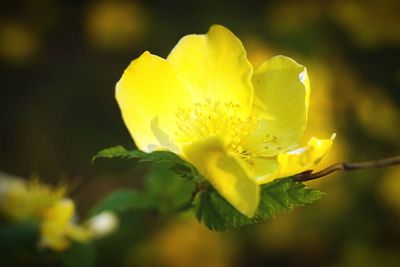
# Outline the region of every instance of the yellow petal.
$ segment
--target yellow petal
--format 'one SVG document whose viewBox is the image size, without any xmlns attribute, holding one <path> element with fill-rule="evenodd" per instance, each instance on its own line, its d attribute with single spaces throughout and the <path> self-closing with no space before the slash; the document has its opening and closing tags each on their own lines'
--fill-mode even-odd
<svg viewBox="0 0 400 267">
<path fill-rule="evenodd" d="M 277 158 L 267 158 L 257 157 L 253 159 L 252 158 L 251 165 L 247 164 L 249 166 L 248 171 L 251 175 L 251 177 L 255 177 L 256 180 L 260 179 L 267 174 L 272 174 L 277 172 L 279 167 L 279 165 L 276 159 Z"/>
<path fill-rule="evenodd" d="M 52 248 L 53 250 L 60 251 L 65 250 L 69 245 L 69 240 L 66 234 L 66 230 L 74 214 L 75 207 L 73 202 L 69 199 L 64 199 L 54 204 L 54 205 L 46 210 L 43 215 L 43 220 L 41 226 L 41 239 L 40 243 L 42 246 Z"/>
<path fill-rule="evenodd" d="M 254 179 L 251 179 L 235 158 L 228 154 L 224 148 L 221 140 L 214 138 L 213 138 L 184 147 L 184 153 L 187 160 L 198 168 L 198 169 L 209 181 L 218 192 L 234 207 L 240 212 L 249 217 L 252 217 L 255 213 L 258 207 L 260 199 L 260 190 L 259 186 Z"/>
<path fill-rule="evenodd" d="M 89 229 L 80 225 L 79 225 L 71 223 L 67 226 L 66 231 L 66 235 L 70 238 L 76 241 L 80 242 L 84 242 L 88 241 L 94 237 L 94 233 Z"/>
<path fill-rule="evenodd" d="M 64 225 L 68 223 L 72 218 L 74 214 L 75 210 L 75 206 L 72 200 L 68 199 L 62 199 L 54 204 L 52 207 L 47 209 L 44 214 L 45 219 L 49 221 L 57 223 L 60 225 Z"/>
<path fill-rule="evenodd" d="M 251 81 L 251 77 L 253 70 L 251 64 L 247 59 L 246 52 L 240 40 L 234 34 L 224 27 L 219 25 L 213 25 L 205 35 L 188 35 L 182 38 L 168 56 L 167 60 L 176 67 L 180 77 L 188 87 L 196 102 L 215 102 L 226 103 L 231 102 L 240 106 L 241 113 L 245 116 L 250 114 L 253 98 L 253 91 Z"/>
<path fill-rule="evenodd" d="M 290 58 L 282 56 L 275 56 L 264 62 L 255 72 L 252 80 L 255 94 L 254 110 L 261 119 L 260 123 L 269 144 L 267 150 L 264 154 L 270 156 L 292 148 L 298 145 L 306 127 L 308 112 L 310 88 L 306 68 Z"/>
<path fill-rule="evenodd" d="M 315 166 L 325 157 L 331 146 L 335 137 L 334 133 L 330 139 L 319 139 L 312 137 L 308 142 L 307 147 L 300 148 L 283 153 L 277 156 L 277 162 L 279 166 L 278 170 L 272 174 L 268 174 L 256 180 L 261 184 L 267 183 L 276 178 L 284 177 L 288 177 L 305 171 L 310 170 Z"/>
<path fill-rule="evenodd" d="M 139 149 L 148 152 L 159 149 L 167 149 L 177 152 L 178 149 L 173 140 L 173 135 L 176 128 L 176 114 L 179 108 L 184 108 L 191 105 L 191 98 L 186 88 L 183 84 L 177 77 L 176 73 L 172 66 L 165 60 L 146 51 L 137 59 L 133 61 L 125 71 L 122 77 L 116 86 L 116 98 L 122 113 L 123 119 L 131 135 L 134 139 Z"/>
</svg>

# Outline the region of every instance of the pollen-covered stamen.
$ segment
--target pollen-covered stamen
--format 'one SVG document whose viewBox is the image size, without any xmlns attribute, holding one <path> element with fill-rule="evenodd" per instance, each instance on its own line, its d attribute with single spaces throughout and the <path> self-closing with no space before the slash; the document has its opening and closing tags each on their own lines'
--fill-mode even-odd
<svg viewBox="0 0 400 267">
<path fill-rule="evenodd" d="M 224 137 L 224 141 L 227 138 L 238 140 L 241 136 L 243 120 L 239 118 L 238 113 L 240 106 L 232 103 L 231 102 L 222 104 L 218 102 L 213 103 L 209 102 L 204 103 L 197 103 L 190 109 L 180 109 L 177 113 L 177 122 L 178 130 L 176 133 L 179 141 L 185 143 L 191 143 L 203 139 L 216 136 L 220 137 Z"/>
<path fill-rule="evenodd" d="M 203 140 L 212 137 L 217 137 L 221 139 L 228 149 L 250 164 L 252 164 L 252 158 L 259 156 L 263 156 L 270 145 L 272 148 L 276 140 L 276 136 L 263 135 L 257 134 L 260 125 L 260 121 L 255 115 L 244 118 L 240 113 L 241 106 L 237 104 L 230 102 L 223 103 L 219 102 L 206 102 L 204 103 L 197 103 L 190 109 L 179 109 L 176 114 L 177 120 L 177 130 L 175 133 L 175 140 L 182 144 L 188 144 Z"/>
</svg>

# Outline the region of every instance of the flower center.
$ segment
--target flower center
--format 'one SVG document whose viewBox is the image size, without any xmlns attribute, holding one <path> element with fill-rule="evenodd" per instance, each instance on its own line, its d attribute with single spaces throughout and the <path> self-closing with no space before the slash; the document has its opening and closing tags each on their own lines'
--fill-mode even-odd
<svg viewBox="0 0 400 267">
<path fill-rule="evenodd" d="M 263 134 L 259 131 L 261 124 L 259 119 L 255 114 L 243 119 L 240 115 L 241 106 L 231 102 L 206 102 L 204 103 L 196 103 L 191 109 L 179 109 L 176 114 L 177 120 L 177 130 L 175 133 L 176 140 L 182 144 L 188 144 L 203 140 L 212 137 L 216 137 L 221 139 L 229 150 L 250 164 L 252 164 L 252 158 L 259 156 L 263 156 L 272 144 L 276 142 L 277 137 Z"/>
</svg>

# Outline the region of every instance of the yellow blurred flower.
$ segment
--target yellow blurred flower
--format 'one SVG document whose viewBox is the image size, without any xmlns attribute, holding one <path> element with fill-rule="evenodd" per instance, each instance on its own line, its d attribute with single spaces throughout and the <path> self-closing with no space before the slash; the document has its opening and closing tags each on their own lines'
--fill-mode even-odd
<svg viewBox="0 0 400 267">
<path fill-rule="evenodd" d="M 118 227 L 118 220 L 115 214 L 111 212 L 103 212 L 91 218 L 85 223 L 81 224 L 77 224 L 74 219 L 75 215 L 75 207 L 74 202 L 70 199 L 66 198 L 59 201 L 44 211 L 43 215 L 43 219 L 41 223 L 41 235 L 40 246 L 50 248 L 56 251 L 62 251 L 68 248 L 71 240 L 83 243 L 95 239 L 103 237 L 113 232 Z"/>
<path fill-rule="evenodd" d="M 79 242 L 85 242 L 93 239 L 102 237 L 114 231 L 118 225 L 118 218 L 111 212 L 105 212 L 93 217 L 83 224 L 79 225 L 75 222 L 75 206 L 73 201 L 69 198 L 65 198 L 66 186 L 54 187 L 40 183 L 37 177 L 28 181 L 0 173 L 0 215 L 11 222 L 20 222 L 26 220 L 33 220 L 38 222 L 40 226 L 40 240 L 39 245 L 57 251 L 62 251 L 69 247 L 71 240 Z"/>
<path fill-rule="evenodd" d="M 37 177 L 28 181 L 18 178 L 6 176 L 0 176 L 0 213 L 9 220 L 14 221 L 20 221 L 32 218 L 35 219 L 40 219 L 43 210 L 47 207 L 52 205 L 64 197 L 66 189 L 65 186 L 54 187 L 40 183 Z"/>
<path fill-rule="evenodd" d="M 136 2 L 104 1 L 99 1 L 91 4 L 88 9 L 85 22 L 87 34 L 89 39 L 94 46 L 105 49 L 113 49 L 130 48 L 138 43 L 143 37 L 148 27 L 148 18 L 146 10 Z"/>
<path fill-rule="evenodd" d="M 391 44 L 399 45 L 400 41 L 400 34 L 398 34 L 398 26 L 400 22 L 400 18 L 398 12 L 400 6 L 398 1 L 394 0 L 371 0 L 367 1 L 347 0 L 340 0 L 338 1 L 334 1 L 329 11 L 331 16 L 338 24 L 342 25 L 344 29 L 350 33 L 350 37 L 360 45 L 367 46 L 377 46 Z"/>
<path fill-rule="evenodd" d="M 127 266 L 153 266 L 176 267 L 224 267 L 233 266 L 236 258 L 235 253 L 237 249 L 235 239 L 228 235 L 223 235 L 209 230 L 202 226 L 192 219 L 176 218 L 170 221 L 152 237 L 138 246 L 134 246 L 129 254 L 128 259 Z"/>
<path fill-rule="evenodd" d="M 47 247 L 57 251 L 64 251 L 70 244 L 70 239 L 82 242 L 88 241 L 91 238 L 92 234 L 89 229 L 76 225 L 73 221 L 73 217 L 75 213 L 75 206 L 72 200 L 68 199 L 62 199 L 43 211 L 43 220 L 41 223 L 41 235 L 40 246 Z"/>
<path fill-rule="evenodd" d="M 33 31 L 24 25 L 20 23 L 16 22 L 8 22 L 0 24 L 0 57 L 1 57 L 12 63 L 23 64 L 28 63 L 34 55 L 39 49 L 40 45 L 40 41 Z"/>
<path fill-rule="evenodd" d="M 379 194 L 380 199 L 384 200 L 384 203 L 390 208 L 396 212 L 400 213 L 400 168 L 397 167 L 390 170 L 389 170 L 383 178 L 379 188 L 380 190 L 379 189 L 380 196 Z"/>
<path fill-rule="evenodd" d="M 159 150 L 170 150 L 196 166 L 222 196 L 239 211 L 249 217 L 253 216 L 258 207 L 260 184 L 269 182 L 276 178 L 288 176 L 310 169 L 324 157 L 332 143 L 332 139 L 323 139 L 311 138 L 306 147 L 298 147 L 307 123 L 310 90 L 308 77 L 306 68 L 288 57 L 276 56 L 265 61 L 255 71 L 248 60 L 242 43 L 236 36 L 223 26 L 213 25 L 206 35 L 189 35 L 182 38 L 165 60 L 146 51 L 131 63 L 116 86 L 116 97 L 125 123 L 139 149 L 148 152 Z"/>
</svg>

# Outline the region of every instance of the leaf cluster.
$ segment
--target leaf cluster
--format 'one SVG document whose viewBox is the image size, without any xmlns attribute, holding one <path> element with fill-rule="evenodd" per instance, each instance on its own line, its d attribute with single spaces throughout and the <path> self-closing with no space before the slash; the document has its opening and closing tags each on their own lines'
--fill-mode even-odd
<svg viewBox="0 0 400 267">
<path fill-rule="evenodd" d="M 234 208 L 211 187 L 204 191 L 198 194 L 194 202 L 194 208 L 197 219 L 206 225 L 209 229 L 217 231 L 228 231 L 248 225 L 260 222 L 273 218 L 278 214 L 283 212 L 287 212 L 297 206 L 303 206 L 311 203 L 321 198 L 325 194 L 317 190 L 307 187 L 302 183 L 294 181 L 291 177 L 288 178 L 278 179 L 270 183 L 263 185 L 261 189 L 261 199 L 259 207 L 254 217 L 249 218 L 239 212 Z"/>
<path fill-rule="evenodd" d="M 260 205 L 254 217 L 249 218 L 239 212 L 222 197 L 191 164 L 183 160 L 173 153 L 165 151 L 159 151 L 148 153 L 136 150 L 129 151 L 121 146 L 116 146 L 101 151 L 93 157 L 93 161 L 99 158 L 115 158 L 136 159 L 140 162 L 153 162 L 155 167 L 146 177 L 144 190 L 140 191 L 124 189 L 113 192 L 99 203 L 92 211 L 92 215 L 107 210 L 121 212 L 132 209 L 139 210 L 154 209 L 164 214 L 182 210 L 187 207 L 192 207 L 197 219 L 210 229 L 217 231 L 231 231 L 237 228 L 271 219 L 280 213 L 289 211 L 295 207 L 309 204 L 321 198 L 324 194 L 318 190 L 307 187 L 302 183 L 294 181 L 291 177 L 279 179 L 262 186 Z"/>
</svg>

